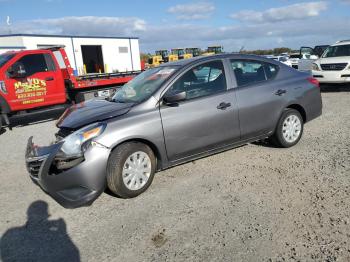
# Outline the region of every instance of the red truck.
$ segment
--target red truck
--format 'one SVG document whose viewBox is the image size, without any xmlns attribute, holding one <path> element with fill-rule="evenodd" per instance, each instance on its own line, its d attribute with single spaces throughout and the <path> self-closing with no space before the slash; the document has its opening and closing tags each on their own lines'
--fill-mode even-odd
<svg viewBox="0 0 350 262">
<path fill-rule="evenodd" d="M 0 55 L 0 130 L 4 122 L 11 127 L 9 117 L 19 112 L 23 112 L 44 111 L 55 106 L 80 102 L 95 97 L 105 97 L 111 95 L 115 91 L 117 87 L 126 83 L 142 71 L 135 71 L 122 73 L 100 74 L 92 74 L 81 76 L 75 76 L 63 46 L 44 49 L 32 50 L 26 50 L 14 52 L 8 52 Z"/>
</svg>

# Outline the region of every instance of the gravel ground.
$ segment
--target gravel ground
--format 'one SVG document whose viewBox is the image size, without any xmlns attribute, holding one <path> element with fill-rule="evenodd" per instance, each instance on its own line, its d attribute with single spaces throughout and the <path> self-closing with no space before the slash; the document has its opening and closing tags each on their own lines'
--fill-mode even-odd
<svg viewBox="0 0 350 262">
<path fill-rule="evenodd" d="M 55 130 L 53 121 L 15 128 L 0 135 L 0 221 L 1 249 L 3 261 L 36 261 L 136 261 L 350 261 L 350 91 L 323 93 L 324 111 L 322 116 L 306 125 L 303 138 L 297 146 L 289 149 L 278 149 L 255 143 L 170 169 L 157 174 L 152 185 L 147 192 L 134 199 L 123 200 L 104 193 L 92 206 L 73 210 L 68 210 L 61 207 L 31 182 L 24 167 L 24 151 L 27 138 L 34 134 L 36 142 L 49 143 Z M 45 213 L 48 204 L 49 215 Z"/>
</svg>

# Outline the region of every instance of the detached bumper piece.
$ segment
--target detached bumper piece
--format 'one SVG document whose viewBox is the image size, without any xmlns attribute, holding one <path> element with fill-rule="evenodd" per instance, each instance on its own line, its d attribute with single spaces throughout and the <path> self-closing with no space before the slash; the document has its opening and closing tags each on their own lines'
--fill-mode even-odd
<svg viewBox="0 0 350 262">
<path fill-rule="evenodd" d="M 72 159 L 65 159 L 60 150 L 64 142 L 60 142 L 49 146 L 41 147 L 34 145 L 32 136 L 30 137 L 27 145 L 25 157 L 26 161 L 26 167 L 33 182 L 38 185 L 55 200 L 65 208 L 73 208 L 90 205 L 105 189 L 105 172 L 109 151 L 105 148 L 99 148 L 95 149 L 95 153 L 99 153 L 99 155 L 93 159 L 94 149 L 92 149 L 85 155 L 92 160 L 88 161 L 83 157 Z"/>
</svg>

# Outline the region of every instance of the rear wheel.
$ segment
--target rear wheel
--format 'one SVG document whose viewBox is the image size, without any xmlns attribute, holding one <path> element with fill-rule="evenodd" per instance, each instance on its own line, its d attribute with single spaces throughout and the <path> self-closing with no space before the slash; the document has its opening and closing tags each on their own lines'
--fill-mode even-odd
<svg viewBox="0 0 350 262">
<path fill-rule="evenodd" d="M 128 142 L 117 147 L 111 154 L 108 162 L 107 171 L 107 184 L 109 189 L 115 194 L 123 198 L 130 198 L 135 197 L 147 190 L 152 182 L 156 168 L 156 160 L 153 151 L 145 144 L 137 142 Z"/>
<path fill-rule="evenodd" d="M 293 146 L 298 143 L 301 138 L 303 131 L 303 119 L 301 115 L 297 110 L 293 109 L 286 109 L 283 113 L 277 125 L 274 135 L 270 139 L 272 143 L 279 147 L 287 148 Z"/>
</svg>

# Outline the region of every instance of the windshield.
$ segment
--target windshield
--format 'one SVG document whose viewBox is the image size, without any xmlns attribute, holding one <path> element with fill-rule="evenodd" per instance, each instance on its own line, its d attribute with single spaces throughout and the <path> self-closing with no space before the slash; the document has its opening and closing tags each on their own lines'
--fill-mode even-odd
<svg viewBox="0 0 350 262">
<path fill-rule="evenodd" d="M 11 59 L 14 57 L 14 54 L 5 53 L 5 54 L 0 55 L 0 67 L 1 67 Z"/>
<path fill-rule="evenodd" d="M 340 45 L 336 46 L 331 46 L 327 48 L 322 57 L 324 58 L 335 57 L 350 56 L 350 45 Z"/>
<path fill-rule="evenodd" d="M 163 67 L 159 67 L 148 70 L 140 74 L 126 84 L 114 95 L 112 100 L 116 102 L 123 103 L 138 103 L 148 98 L 169 78 L 178 68 L 177 66 L 165 66 Z"/>
</svg>

